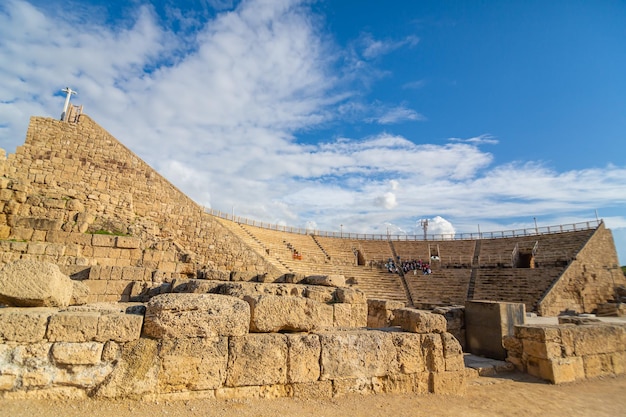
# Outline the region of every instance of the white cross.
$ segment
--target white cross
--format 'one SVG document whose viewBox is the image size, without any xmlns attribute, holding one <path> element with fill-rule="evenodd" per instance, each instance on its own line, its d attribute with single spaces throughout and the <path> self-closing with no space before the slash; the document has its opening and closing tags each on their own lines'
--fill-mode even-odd
<svg viewBox="0 0 626 417">
<path fill-rule="evenodd" d="M 75 95 L 78 93 L 69 87 L 64 88 L 66 89 L 60 90 L 63 92 L 67 93 L 67 94 L 64 105 L 63 112 L 61 118 L 64 121 L 66 118 L 67 112 L 69 105 L 71 95 Z"/>
</svg>

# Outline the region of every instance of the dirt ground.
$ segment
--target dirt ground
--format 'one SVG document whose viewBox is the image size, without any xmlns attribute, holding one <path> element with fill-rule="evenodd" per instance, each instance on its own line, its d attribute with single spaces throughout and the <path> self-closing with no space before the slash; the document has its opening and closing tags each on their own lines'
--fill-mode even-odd
<svg viewBox="0 0 626 417">
<path fill-rule="evenodd" d="M 55 417 L 59 416 L 68 417 L 101 416 L 106 417 L 144 417 L 239 416 L 246 417 L 313 416 L 317 417 L 336 416 L 348 416 L 352 417 L 373 416 L 397 417 L 408 416 L 526 416 L 571 416 L 626 416 L 626 376 L 601 378 L 582 382 L 559 385 L 551 385 L 526 375 L 514 373 L 496 377 L 481 377 L 470 381 L 466 395 L 461 397 L 434 395 L 355 395 L 323 400 L 307 400 L 288 398 L 268 400 L 204 400 L 147 402 L 129 401 L 97 401 L 89 400 L 74 402 L 32 400 L 26 401 L 0 400 L 0 416 Z"/>
</svg>

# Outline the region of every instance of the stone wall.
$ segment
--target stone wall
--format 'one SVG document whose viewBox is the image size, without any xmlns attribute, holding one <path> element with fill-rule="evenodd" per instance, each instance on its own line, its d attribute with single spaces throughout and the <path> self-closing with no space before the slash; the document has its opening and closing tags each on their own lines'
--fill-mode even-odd
<svg viewBox="0 0 626 417">
<path fill-rule="evenodd" d="M 622 375 L 626 373 L 626 324 L 593 323 L 579 325 L 573 324 L 567 324 L 547 326 L 533 325 L 516 326 L 515 336 L 504 338 L 504 345 L 508 352 L 507 360 L 515 365 L 517 369 L 557 384 L 604 376 Z"/>
<path fill-rule="evenodd" d="M 626 285 L 626 278 L 619 268 L 618 260 L 614 242 L 611 231 L 601 223 L 597 230 L 571 263 L 560 278 L 542 299 L 537 308 L 538 313 L 543 316 L 556 316 L 568 310 L 580 313 L 590 313 L 597 309 L 599 305 L 614 299 L 616 286 Z"/>
<path fill-rule="evenodd" d="M 79 123 L 66 123 L 50 118 L 32 117 L 24 144 L 3 163 L 4 176 L 0 182 L 0 239 L 19 241 L 46 241 L 47 232 L 95 232 L 101 230 L 140 238 L 148 246 L 154 242 L 166 241 L 175 242 L 199 264 L 208 264 L 217 269 L 263 272 L 274 271 L 275 268 L 204 212 L 203 208 L 191 200 L 87 116 L 81 115 Z"/>
<path fill-rule="evenodd" d="M 367 311 L 353 306 L 363 304 L 364 299 L 345 293 L 343 303 L 328 304 L 291 296 L 264 296 L 248 298 L 248 302 L 232 296 L 212 294 L 167 294 L 154 297 L 146 305 L 104 304 L 70 307 L 64 310 L 49 308 L 0 308 L 0 398 L 90 397 L 103 398 L 182 399 L 198 397 L 214 398 L 331 397 L 352 393 L 417 393 L 460 394 L 465 390 L 465 373 L 462 352 L 458 341 L 446 331 L 444 316 L 410 310 L 399 313 L 404 317 L 401 328 L 382 330 L 366 330 Z"/>
</svg>

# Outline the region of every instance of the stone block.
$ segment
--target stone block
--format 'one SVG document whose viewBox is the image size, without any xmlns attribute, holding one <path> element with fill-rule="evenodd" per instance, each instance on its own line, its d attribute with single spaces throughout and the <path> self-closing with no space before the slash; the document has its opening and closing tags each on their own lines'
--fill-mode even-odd
<svg viewBox="0 0 626 417">
<path fill-rule="evenodd" d="M 100 314 L 95 312 L 60 312 L 51 316 L 49 322 L 46 334 L 46 338 L 52 342 L 62 341 L 67 342 L 83 342 L 95 340 Z"/>
<path fill-rule="evenodd" d="M 17 379 L 17 375 L 11 374 L 4 374 L 4 373 L 0 375 L 0 391 L 11 391 L 15 388 Z"/>
<path fill-rule="evenodd" d="M 333 394 L 333 386 L 332 381 L 313 381 L 315 382 L 296 383 L 292 384 L 293 396 L 295 398 L 310 399 L 314 399 L 331 398 Z"/>
<path fill-rule="evenodd" d="M 495 359 L 504 360 L 506 357 L 506 351 L 502 344 L 502 337 L 516 334 L 515 326 L 523 325 L 525 318 L 525 305 L 521 303 L 513 303 L 486 301 L 467 301 L 465 307 L 466 346 L 469 352 L 479 356 L 485 356 Z"/>
<path fill-rule="evenodd" d="M 116 238 L 115 245 L 117 248 L 130 249 L 136 249 L 140 248 L 141 244 L 141 239 L 137 237 L 125 236 L 117 236 Z"/>
<path fill-rule="evenodd" d="M 288 296 L 263 295 L 261 296 L 244 298 L 250 306 L 250 332 L 257 332 L 273 333 L 281 331 L 290 331 L 294 332 L 309 331 L 331 327 L 333 322 L 333 307 L 307 298 Z"/>
<path fill-rule="evenodd" d="M 215 390 L 215 398 L 221 400 L 244 399 L 258 398 L 259 399 L 273 399 L 293 396 L 292 385 L 275 384 L 277 385 L 251 386 L 229 387 L 223 387 Z"/>
<path fill-rule="evenodd" d="M 394 371 L 393 374 L 399 373 L 404 374 L 411 374 L 420 373 L 426 371 L 426 366 L 424 361 L 424 357 L 422 349 L 422 339 L 421 335 L 415 333 L 399 332 L 392 332 L 391 334 L 396 353 L 397 371 Z"/>
<path fill-rule="evenodd" d="M 335 289 L 335 298 L 338 303 L 357 304 L 367 304 L 367 299 L 365 295 L 361 290 L 352 288 L 340 288 Z"/>
<path fill-rule="evenodd" d="M 282 334 L 249 334 L 241 337 L 230 337 L 229 342 L 229 351 L 226 386 L 231 387 L 262 385 L 287 384 L 287 371 L 288 349 L 286 336 Z"/>
<path fill-rule="evenodd" d="M 164 339 L 161 343 L 158 356 L 160 365 L 160 371 L 158 375 L 158 382 L 159 392 L 197 391 L 202 390 L 216 389 L 222 386 L 225 382 L 228 357 L 228 337 L 223 337 L 204 338 Z"/>
<path fill-rule="evenodd" d="M 82 305 L 87 303 L 87 300 L 90 293 L 90 287 L 82 281 L 72 280 L 72 293 L 69 304 L 72 305 Z"/>
<path fill-rule="evenodd" d="M 158 350 L 158 341 L 144 338 L 126 343 L 123 348 L 122 355 L 117 364 L 110 374 L 91 394 L 96 398 L 113 398 L 120 399 L 124 398 L 139 399 L 145 398 L 145 395 L 154 394 L 157 389 L 157 377 L 159 369 Z"/>
<path fill-rule="evenodd" d="M 67 306 L 70 301 L 73 289 L 72 282 L 67 275 L 63 274 L 55 264 L 31 260 L 19 260 L 4 266 L 0 271 L 0 302 L 12 306 L 35 307 L 44 307 Z"/>
<path fill-rule="evenodd" d="M 403 308 L 394 311 L 395 319 L 394 317 L 393 324 L 401 327 L 404 331 L 423 334 L 432 333 L 441 333 L 446 332 L 447 323 L 444 317 L 440 315 L 408 308 Z"/>
<path fill-rule="evenodd" d="M 51 308 L 0 308 L 0 341 L 4 341 L 34 343 L 44 340 L 49 318 L 59 310 Z"/>
<path fill-rule="evenodd" d="M 306 286 L 303 291 L 302 295 L 306 298 L 323 303 L 330 303 L 334 301 L 334 291 L 328 287 L 324 287 Z"/>
<path fill-rule="evenodd" d="M 232 297 L 214 294 L 179 294 L 170 293 L 155 296 L 147 303 L 144 321 L 143 334 L 148 337 L 157 338 L 211 337 L 220 336 L 241 336 L 247 333 L 250 325 L 250 307 L 245 301 Z"/>
<path fill-rule="evenodd" d="M 463 351 L 459 342 L 452 334 L 446 332 L 441 334 L 441 338 L 443 347 L 443 354 L 445 362 L 445 371 L 463 371 L 465 368 L 463 355 Z"/>
<path fill-rule="evenodd" d="M 616 375 L 621 375 L 626 373 L 626 351 L 622 352 L 618 352 L 610 354 L 613 371 Z"/>
<path fill-rule="evenodd" d="M 51 352 L 52 358 L 57 364 L 64 365 L 95 365 L 100 363 L 102 354 L 103 347 L 103 343 L 91 342 L 72 343 L 70 342 L 57 342 L 52 345 Z"/>
<path fill-rule="evenodd" d="M 213 291 L 221 285 L 221 282 L 217 281 L 201 279 L 175 279 L 172 285 L 172 291 L 178 293 L 209 293 Z"/>
<path fill-rule="evenodd" d="M 522 340 L 523 352 L 528 355 L 538 358 L 547 359 L 553 359 L 560 358 L 565 356 L 562 351 L 561 345 L 553 342 L 541 342 L 533 340 Z"/>
<path fill-rule="evenodd" d="M 341 275 L 310 275 L 305 278 L 303 284 L 316 285 L 332 287 L 346 287 L 346 283 L 345 276 Z"/>
<path fill-rule="evenodd" d="M 287 379 L 289 383 L 303 383 L 317 381 L 320 375 L 320 362 L 321 346 L 319 336 L 314 334 L 287 334 L 288 356 L 288 370 Z"/>
<path fill-rule="evenodd" d="M 134 314 L 114 313 L 110 313 L 106 314 L 101 314 L 98 320 L 97 332 L 95 338 L 95 340 L 102 342 L 110 341 L 123 342 L 127 342 L 138 339 L 140 336 L 143 323 L 143 316 Z"/>
<path fill-rule="evenodd" d="M 457 371 L 455 372 L 438 372 L 430 374 L 430 392 L 439 395 L 457 395 L 461 396 L 465 394 L 467 387 L 465 375 L 465 371 Z"/>
<path fill-rule="evenodd" d="M 444 355 L 442 337 L 438 334 L 421 334 L 421 348 L 425 366 L 428 371 L 438 373 L 446 371 L 446 363 Z"/>
<path fill-rule="evenodd" d="M 373 377 L 361 377 L 359 378 L 350 378 L 336 379 L 332 380 L 333 390 L 333 397 L 340 397 L 357 394 L 362 395 L 368 395 L 374 393 L 373 381 Z"/>
<path fill-rule="evenodd" d="M 612 355 L 608 354 L 593 354 L 583 356 L 583 362 L 584 370 L 586 378 L 592 378 L 614 374 L 613 370 Z"/>
<path fill-rule="evenodd" d="M 331 333 L 320 333 L 321 351 L 321 380 L 355 378 L 370 378 L 376 376 L 384 376 L 398 368 L 395 347 L 390 333 L 378 331 L 357 330 L 353 331 L 338 331 Z"/>
<path fill-rule="evenodd" d="M 393 321 L 395 317 L 393 312 L 398 309 L 404 308 L 405 304 L 401 302 L 397 301 L 373 299 L 367 299 L 368 310 L 367 327 L 374 328 L 383 328 L 392 326 Z"/>
<path fill-rule="evenodd" d="M 91 244 L 96 247 L 106 247 L 110 248 L 114 247 L 116 242 L 117 236 L 110 235 L 94 234 L 92 236 Z"/>
</svg>

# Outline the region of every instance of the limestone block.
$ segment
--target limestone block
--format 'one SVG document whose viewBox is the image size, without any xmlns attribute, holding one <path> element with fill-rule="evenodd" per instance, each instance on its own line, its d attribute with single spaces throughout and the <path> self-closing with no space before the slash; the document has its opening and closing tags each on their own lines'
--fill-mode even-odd
<svg viewBox="0 0 626 417">
<path fill-rule="evenodd" d="M 367 300 L 366 296 L 362 291 L 358 289 L 348 288 L 337 288 L 335 291 L 335 295 L 336 301 L 340 303 L 357 304 L 367 304 Z"/>
<path fill-rule="evenodd" d="M 175 279 L 172 283 L 172 291 L 178 293 L 208 293 L 212 292 L 218 288 L 222 284 L 218 281 L 199 279 Z"/>
<path fill-rule="evenodd" d="M 98 323 L 100 314 L 95 312 L 60 312 L 51 316 L 49 322 L 46 334 L 46 338 L 50 341 L 81 342 L 91 341 L 95 339 L 97 332 Z"/>
<path fill-rule="evenodd" d="M 422 341 L 421 342 L 423 359 L 427 370 L 433 372 L 445 372 L 445 359 L 443 349 L 443 342 L 439 334 L 432 334 L 421 334 Z"/>
<path fill-rule="evenodd" d="M 50 384 L 54 375 L 46 369 L 41 368 L 39 369 L 26 371 L 22 374 L 21 381 L 21 387 L 26 390 L 34 388 L 41 388 L 46 386 Z"/>
<path fill-rule="evenodd" d="M 0 341 L 24 342 L 33 343 L 44 340 L 49 317 L 57 312 L 57 309 L 49 308 L 0 308 Z"/>
<path fill-rule="evenodd" d="M 91 342 L 72 343 L 70 342 L 57 342 L 52 345 L 51 354 L 53 359 L 57 364 L 66 365 L 95 365 L 99 363 L 101 359 L 103 347 L 103 343 Z"/>
<path fill-rule="evenodd" d="M 346 283 L 345 276 L 336 274 L 334 275 L 313 275 L 307 276 L 304 280 L 304 284 L 325 286 L 334 287 L 346 287 Z"/>
<path fill-rule="evenodd" d="M 397 374 L 398 370 L 402 374 L 412 374 L 425 372 L 426 370 L 422 348 L 422 339 L 421 335 L 415 333 L 401 332 L 391 332 L 392 339 L 396 352 L 396 361 L 399 368 L 391 374 Z"/>
<path fill-rule="evenodd" d="M 0 303 L 15 306 L 49 307 L 60 306 L 67 306 L 70 301 L 73 289 L 72 283 L 68 276 L 61 273 L 58 266 L 50 263 L 31 260 L 18 260 L 4 266 L 0 271 Z"/>
<path fill-rule="evenodd" d="M 355 378 L 368 378 L 388 375 L 392 370 L 397 369 L 396 351 L 390 333 L 377 331 L 357 330 L 355 331 L 340 331 L 320 334 L 321 350 L 321 380 Z"/>
<path fill-rule="evenodd" d="M 12 362 L 17 365 L 27 368 L 48 368 L 50 364 L 49 358 L 49 354 L 52 344 L 44 342 L 42 343 L 26 344 L 15 346 L 11 352 Z"/>
<path fill-rule="evenodd" d="M 92 245 L 96 247 L 107 247 L 111 248 L 115 246 L 117 236 L 110 235 L 94 234 L 92 236 Z"/>
<path fill-rule="evenodd" d="M 445 362 L 445 371 L 463 371 L 465 368 L 463 355 L 463 351 L 459 342 L 452 334 L 446 332 L 441 334 L 441 336 L 443 347 L 443 354 Z"/>
<path fill-rule="evenodd" d="M 13 390 L 16 385 L 17 377 L 17 375 L 13 374 L 6 374 L 4 373 L 0 375 L 0 391 L 9 391 Z"/>
<path fill-rule="evenodd" d="M 223 385 L 226 377 L 226 369 L 228 358 L 228 337 L 223 337 L 204 338 L 164 339 L 161 343 L 158 355 L 160 364 L 160 370 L 158 376 L 158 382 L 159 392 L 193 391 L 215 389 Z"/>
<path fill-rule="evenodd" d="M 229 342 L 229 351 L 226 386 L 231 387 L 260 385 L 287 384 L 287 367 L 288 349 L 286 336 L 282 334 L 249 334 L 241 337 L 230 337 Z"/>
<path fill-rule="evenodd" d="M 562 330 L 562 334 L 569 331 L 573 334 L 574 350 L 577 356 L 589 355 L 622 351 L 624 347 L 623 343 L 626 327 L 617 325 L 613 325 L 601 324 L 602 325 L 568 326 Z"/>
<path fill-rule="evenodd" d="M 334 319 L 333 326 L 339 328 L 360 328 L 367 327 L 367 304 L 353 304 L 337 303 L 332 305 L 334 312 Z"/>
<path fill-rule="evenodd" d="M 538 341 L 542 342 L 549 341 L 557 343 L 561 341 L 561 334 L 559 326 L 544 326 L 520 325 L 515 327 L 515 336 L 519 339 L 526 339 Z"/>
<path fill-rule="evenodd" d="M 219 388 L 215 390 L 215 398 L 221 400 L 245 399 L 249 399 L 253 398 L 258 399 L 274 399 L 284 397 L 289 397 L 293 396 L 293 391 L 291 385 L 275 384 L 277 385 L 251 386 L 227 387 Z"/>
<path fill-rule="evenodd" d="M 401 327 L 405 331 L 423 334 L 432 333 L 441 333 L 446 332 L 446 327 L 447 323 L 444 317 L 440 315 L 408 308 L 402 308 L 394 311 L 395 318 L 394 319 L 393 324 Z"/>
<path fill-rule="evenodd" d="M 431 381 L 430 392 L 442 395 L 465 395 L 467 387 L 464 369 L 460 371 L 452 372 L 439 372 L 431 373 L 430 377 Z"/>
<path fill-rule="evenodd" d="M 310 334 L 287 334 L 288 356 L 288 370 L 287 379 L 289 383 L 305 383 L 319 380 L 320 374 L 320 363 L 321 345 L 318 335 Z"/>
<path fill-rule="evenodd" d="M 143 316 L 135 314 L 115 313 L 108 313 L 106 314 L 101 314 L 98 321 L 97 333 L 94 339 L 101 342 L 105 342 L 110 340 L 118 342 L 128 342 L 140 338 L 143 321 Z"/>
<path fill-rule="evenodd" d="M 124 236 L 117 236 L 115 245 L 117 248 L 130 249 L 136 249 L 140 248 L 141 244 L 141 239 L 136 237 Z"/>
<path fill-rule="evenodd" d="M 430 392 L 430 374 L 427 372 L 407 375 L 395 375 L 388 379 L 392 388 L 397 387 L 392 392 L 396 392 L 400 393 L 405 392 L 409 393 L 413 392 L 417 394 L 426 394 Z"/>
<path fill-rule="evenodd" d="M 230 275 L 230 280 L 235 282 L 242 281 L 256 281 L 256 280 L 258 273 L 257 273 L 253 271 L 232 271 Z"/>
<path fill-rule="evenodd" d="M 398 301 L 374 299 L 367 299 L 368 311 L 367 326 L 371 328 L 383 328 L 392 326 L 392 323 L 395 317 L 393 312 L 398 309 L 404 308 L 405 307 L 404 303 Z"/>
<path fill-rule="evenodd" d="M 584 370 L 586 378 L 592 378 L 601 376 L 612 375 L 613 373 L 612 355 L 608 354 L 595 354 L 591 355 L 587 355 L 583 356 L 583 360 Z"/>
<path fill-rule="evenodd" d="M 310 299 L 323 303 L 329 303 L 334 301 L 334 292 L 331 288 L 327 287 L 315 286 L 306 286 L 303 291 L 303 296 Z"/>
<path fill-rule="evenodd" d="M 93 392 L 94 397 L 99 398 L 128 398 L 139 399 L 143 398 L 145 394 L 151 394 L 156 391 L 158 370 L 160 365 L 157 357 L 158 347 L 158 342 L 155 340 L 142 338 L 125 344 L 123 348 L 122 356 L 108 378 L 105 379 Z"/>
<path fill-rule="evenodd" d="M 255 297 L 244 297 L 250 306 L 250 332 L 259 332 L 272 333 L 283 331 L 299 332 L 331 327 L 333 322 L 333 307 L 307 298 L 287 296 L 263 295 Z"/>
<path fill-rule="evenodd" d="M 295 383 L 291 385 L 293 390 L 293 398 L 313 399 L 331 398 L 333 394 L 333 386 L 332 381 L 328 380 L 329 381 L 319 381 L 300 383 Z"/>
<path fill-rule="evenodd" d="M 615 375 L 621 375 L 626 373 L 626 351 L 618 352 L 610 354 L 611 358 L 612 368 Z"/>
<path fill-rule="evenodd" d="M 374 393 L 373 378 L 371 377 L 362 377 L 358 378 L 346 378 L 333 380 L 333 397 L 341 397 L 354 394 L 367 395 Z"/>
<path fill-rule="evenodd" d="M 581 380 L 585 378 L 585 372 L 582 358 L 577 357 L 550 359 L 544 359 L 529 357 L 526 363 L 526 369 L 529 374 L 557 384 L 559 383 L 570 382 L 577 380 Z"/>
<path fill-rule="evenodd" d="M 172 293 L 155 296 L 147 303 L 144 323 L 143 334 L 149 337 L 156 338 L 211 337 L 218 336 L 241 336 L 247 333 L 250 325 L 250 308 L 248 303 L 233 297 L 214 294 L 177 294 Z"/>
<path fill-rule="evenodd" d="M 522 342 L 523 352 L 528 355 L 538 358 L 547 359 L 553 359 L 560 358 L 565 356 L 561 346 L 562 345 L 554 342 L 543 342 L 527 339 L 523 339 Z"/>
<path fill-rule="evenodd" d="M 82 281 L 72 280 L 72 293 L 69 304 L 72 305 L 83 305 L 87 303 L 87 299 L 90 293 L 90 287 Z"/>
</svg>

